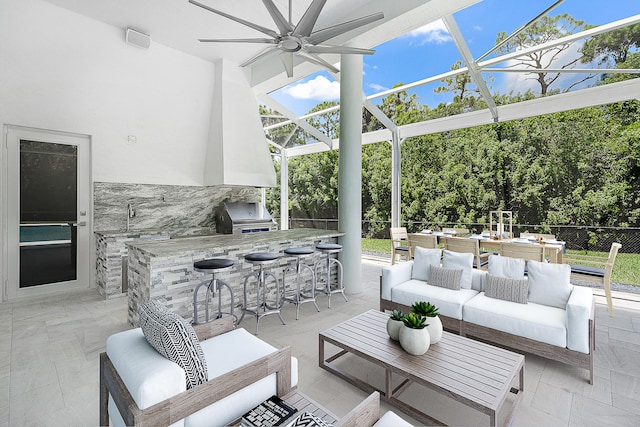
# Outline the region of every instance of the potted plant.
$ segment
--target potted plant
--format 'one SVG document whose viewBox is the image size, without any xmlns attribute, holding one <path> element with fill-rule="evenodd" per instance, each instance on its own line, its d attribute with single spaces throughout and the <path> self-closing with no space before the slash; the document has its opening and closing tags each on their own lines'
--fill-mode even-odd
<svg viewBox="0 0 640 427">
<path fill-rule="evenodd" d="M 389 335 L 392 340 L 398 341 L 399 337 L 400 329 L 404 326 L 403 322 L 404 314 L 401 310 L 393 310 L 387 322 L 386 328 Z"/>
<path fill-rule="evenodd" d="M 400 329 L 399 338 L 401 347 L 410 354 L 415 355 L 422 355 L 428 350 L 430 343 L 429 333 L 425 321 L 425 317 L 415 313 L 410 313 L 404 316 L 403 321 L 404 327 Z"/>
<path fill-rule="evenodd" d="M 411 307 L 411 311 L 426 318 L 426 322 L 428 322 L 428 329 L 430 337 L 430 344 L 436 344 L 441 339 L 443 330 L 442 323 L 438 315 L 440 310 L 434 305 L 428 302 L 422 301 L 417 301 Z"/>
</svg>

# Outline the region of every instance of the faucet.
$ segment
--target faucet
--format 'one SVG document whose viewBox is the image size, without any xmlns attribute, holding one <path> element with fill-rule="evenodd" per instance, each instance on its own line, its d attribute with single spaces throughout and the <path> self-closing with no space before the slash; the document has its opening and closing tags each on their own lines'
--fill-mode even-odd
<svg viewBox="0 0 640 427">
<path fill-rule="evenodd" d="M 128 232 L 130 229 L 130 218 L 131 218 L 135 217 L 136 213 L 131 203 L 128 203 L 127 206 L 127 222 L 126 231 Z"/>
</svg>

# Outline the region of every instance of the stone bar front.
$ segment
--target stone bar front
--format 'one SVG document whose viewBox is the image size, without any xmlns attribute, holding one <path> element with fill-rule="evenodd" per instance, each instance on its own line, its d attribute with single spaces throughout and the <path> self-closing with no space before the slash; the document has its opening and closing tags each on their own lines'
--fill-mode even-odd
<svg viewBox="0 0 640 427">
<path fill-rule="evenodd" d="M 235 261 L 235 266 L 229 271 L 216 275 L 233 288 L 235 310 L 239 317 L 242 302 L 244 277 L 253 271 L 254 267 L 249 263 L 244 261 L 244 255 L 254 252 L 272 252 L 281 253 L 285 249 L 291 247 L 313 247 L 318 243 L 335 243 L 343 233 L 329 230 L 307 229 L 296 229 L 234 235 L 218 235 L 172 239 L 160 241 L 139 241 L 128 243 L 128 321 L 131 326 L 138 326 L 138 306 L 153 298 L 189 321 L 193 321 L 193 292 L 196 286 L 204 280 L 211 280 L 211 275 L 194 271 L 193 262 L 209 258 L 229 258 Z M 268 267 L 281 281 L 283 269 L 294 262 L 294 258 L 283 256 L 280 260 Z M 200 289 L 198 312 L 201 322 L 204 314 L 204 304 L 205 294 L 204 287 Z M 222 312 L 230 312 L 230 298 L 225 288 L 222 293 Z M 312 267 L 316 262 L 324 257 L 321 253 L 317 252 L 303 260 Z M 288 277 L 288 289 L 293 289 L 293 272 Z M 217 295 L 213 307 L 217 307 Z M 255 293 L 251 292 L 251 297 L 255 297 Z M 249 286 L 253 291 L 256 286 Z"/>
</svg>

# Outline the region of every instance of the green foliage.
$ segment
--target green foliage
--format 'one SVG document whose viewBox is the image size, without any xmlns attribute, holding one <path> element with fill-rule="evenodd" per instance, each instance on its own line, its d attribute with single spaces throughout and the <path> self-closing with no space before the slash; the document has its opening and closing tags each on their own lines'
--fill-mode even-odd
<svg viewBox="0 0 640 427">
<path fill-rule="evenodd" d="M 581 49 L 583 55 L 582 62 L 587 63 L 596 60 L 601 65 L 612 59 L 617 64 L 623 63 L 627 61 L 627 55 L 634 49 L 640 48 L 640 23 L 609 32 L 597 35 L 585 41 Z"/>
<path fill-rule="evenodd" d="M 418 301 L 411 305 L 411 312 L 418 314 L 422 316 L 430 317 L 434 317 L 438 315 L 438 308 L 434 305 L 428 302 L 422 301 Z"/>
<path fill-rule="evenodd" d="M 394 320 L 399 321 L 403 321 L 404 317 L 404 313 L 402 311 L 398 310 L 393 310 L 390 316 L 391 319 Z"/>
<path fill-rule="evenodd" d="M 404 316 L 402 320 L 405 326 L 409 328 L 416 329 L 423 329 L 429 325 L 425 323 L 425 318 L 422 316 L 415 313 L 409 313 Z"/>
</svg>

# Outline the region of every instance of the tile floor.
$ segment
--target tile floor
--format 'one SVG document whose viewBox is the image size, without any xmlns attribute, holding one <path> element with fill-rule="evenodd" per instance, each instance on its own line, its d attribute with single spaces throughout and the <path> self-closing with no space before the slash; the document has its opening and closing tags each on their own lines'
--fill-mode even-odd
<svg viewBox="0 0 640 427">
<path fill-rule="evenodd" d="M 0 426 L 95 426 L 98 421 L 98 355 L 104 348 L 106 338 L 113 333 L 126 329 L 126 298 L 103 301 L 96 291 L 86 290 L 69 295 L 0 304 Z M 615 317 L 609 318 L 602 296 L 596 295 L 597 340 L 595 385 L 588 385 L 586 371 L 526 354 L 525 395 L 513 421 L 513 426 L 640 426 L 640 300 L 615 299 Z M 299 361 L 299 389 L 339 416 L 343 415 L 364 398 L 366 394 L 318 367 L 317 332 L 363 311 L 377 308 L 380 268 L 389 263 L 365 258 L 363 264 L 363 292 L 349 296 L 349 302 L 345 302 L 340 295 L 332 296 L 332 309 L 327 309 L 326 296 L 319 296 L 320 313 L 310 304 L 301 305 L 300 320 L 295 321 L 295 309 L 292 304 L 285 308 L 284 315 L 287 325 L 282 326 L 276 316 L 269 316 L 261 320 L 260 337 L 277 347 L 289 345 Z M 410 390 L 410 399 L 418 399 L 436 415 L 452 425 L 487 425 L 488 417 L 462 407 L 425 389 Z M 348 361 L 364 375 L 376 376 L 381 374 L 366 366 Z M 252 319 L 245 319 L 241 326 L 255 332 Z M 395 410 L 411 423 L 416 421 Z M 391 408 L 383 403 L 383 410 Z"/>
</svg>

